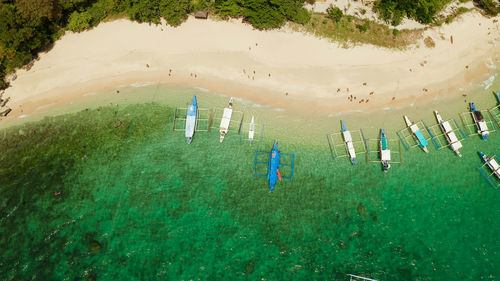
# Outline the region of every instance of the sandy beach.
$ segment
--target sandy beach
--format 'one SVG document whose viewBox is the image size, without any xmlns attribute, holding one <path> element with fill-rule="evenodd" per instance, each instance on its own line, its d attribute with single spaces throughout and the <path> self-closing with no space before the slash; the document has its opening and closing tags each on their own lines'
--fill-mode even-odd
<svg viewBox="0 0 500 281">
<path fill-rule="evenodd" d="M 17 70 L 17 78 L 5 92 L 5 96 L 12 97 L 9 105 L 13 110 L 8 118 L 15 118 L 45 106 L 64 105 L 94 91 L 113 90 L 116 86 L 143 82 L 164 83 L 203 87 L 212 91 L 246 99 L 257 103 L 286 109 L 326 113 L 368 109 L 375 110 L 397 105 L 402 106 L 462 95 L 458 89 L 483 80 L 499 61 L 500 25 L 495 19 L 483 17 L 475 11 L 466 14 L 450 24 L 424 31 L 423 38 L 430 37 L 435 41 L 435 48 L 427 48 L 422 41 L 404 51 L 393 50 L 364 45 L 346 49 L 334 42 L 294 31 L 286 27 L 278 30 L 258 31 L 238 20 L 222 21 L 189 19 L 179 27 L 158 26 L 121 20 L 104 23 L 88 31 L 77 34 L 69 32 L 58 41 L 50 51 L 43 53 L 30 70 Z"/>
</svg>

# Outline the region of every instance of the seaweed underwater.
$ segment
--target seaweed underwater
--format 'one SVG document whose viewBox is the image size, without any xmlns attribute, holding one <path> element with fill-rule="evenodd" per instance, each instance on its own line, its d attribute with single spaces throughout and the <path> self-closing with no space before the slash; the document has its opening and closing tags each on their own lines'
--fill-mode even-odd
<svg viewBox="0 0 500 281">
<path fill-rule="evenodd" d="M 108 106 L 55 117 L 6 129 L 2 131 L 0 179 L 0 245 L 3 250 L 0 261 L 0 280 L 58 280 L 75 279 L 98 280 L 200 279 L 205 280 L 238 279 L 315 279 L 346 280 L 348 272 L 382 280 L 429 280 L 480 279 L 493 280 L 500 275 L 498 264 L 498 244 L 495 239 L 499 226 L 498 193 L 483 180 L 476 167 L 482 163 L 476 154 L 478 149 L 489 152 L 499 147 L 499 138 L 494 136 L 486 143 L 472 138 L 465 143 L 461 160 L 450 151 L 431 151 L 427 156 L 414 149 L 404 153 L 404 164 L 383 175 L 379 165 L 362 163 L 353 168 L 349 161 L 332 160 L 327 143 L 323 146 L 280 140 L 280 149 L 296 154 L 294 182 L 278 182 L 275 192 L 269 192 L 265 178 L 252 178 L 254 150 L 270 150 L 274 140 L 268 139 L 252 147 L 232 134 L 220 145 L 217 132 L 196 134 L 192 144 L 186 145 L 184 135 L 171 131 L 173 108 L 155 103 L 123 106 Z"/>
</svg>

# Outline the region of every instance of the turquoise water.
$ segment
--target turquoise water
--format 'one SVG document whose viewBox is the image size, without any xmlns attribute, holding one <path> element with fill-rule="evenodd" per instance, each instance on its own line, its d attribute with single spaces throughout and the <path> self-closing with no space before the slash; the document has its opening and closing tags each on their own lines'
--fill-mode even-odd
<svg viewBox="0 0 500 281">
<path fill-rule="evenodd" d="M 350 273 L 383 280 L 498 280 L 500 272 L 498 233 L 500 229 L 499 193 L 484 180 L 476 168 L 482 164 L 476 152 L 499 153 L 500 133 L 496 131 L 486 143 L 475 137 L 468 138 L 462 150 L 463 159 L 446 149 L 438 152 L 433 147 L 428 155 L 416 149 L 403 153 L 403 165 L 396 165 L 385 175 L 378 163 L 367 164 L 363 161 L 355 168 L 345 159 L 332 160 L 324 132 L 318 133 L 323 140 L 313 141 L 307 138 L 279 139 L 282 153 L 296 153 L 294 182 L 279 182 L 274 193 L 269 192 L 264 178 L 252 178 L 254 150 L 271 150 L 273 134 L 253 146 L 240 141 L 237 134 L 229 134 L 223 144 L 219 144 L 217 132 L 196 134 L 192 144 L 187 146 L 182 132 L 171 132 L 172 109 L 161 103 L 142 104 L 99 107 L 5 129 L 1 132 L 0 201 L 0 280 L 212 280 L 347 280 L 346 274 Z M 118 118 L 123 124 L 115 129 Z"/>
</svg>

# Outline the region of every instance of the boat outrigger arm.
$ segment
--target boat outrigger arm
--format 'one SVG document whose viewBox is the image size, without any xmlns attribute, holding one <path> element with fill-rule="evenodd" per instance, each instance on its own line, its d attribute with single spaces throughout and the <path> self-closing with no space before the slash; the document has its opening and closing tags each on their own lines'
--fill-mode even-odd
<svg viewBox="0 0 500 281">
<path fill-rule="evenodd" d="M 278 149 L 278 144 L 277 139 L 274 144 L 271 152 L 257 151 L 255 152 L 254 173 L 253 177 L 266 177 L 269 183 L 270 191 L 273 191 L 276 184 L 278 180 L 284 179 L 289 180 L 293 182 L 294 154 L 280 153 Z M 267 170 L 266 174 L 257 174 L 257 165 L 267 165 Z M 289 176 L 282 175 L 279 169 L 281 167 L 287 167 L 291 170 Z M 286 156 L 291 157 L 291 161 L 289 164 L 281 163 L 281 156 Z M 258 161 L 258 154 L 266 154 L 269 158 L 265 162 L 261 161 Z"/>
<path fill-rule="evenodd" d="M 438 111 L 434 111 L 436 118 L 443 133 L 448 143 L 453 151 L 460 157 L 462 157 L 461 153 L 460 153 L 459 149 L 463 147 L 461 143 L 458 139 L 449 122 L 443 120 Z"/>
<path fill-rule="evenodd" d="M 497 161 L 497 160 L 492 157 L 488 157 L 486 154 L 481 152 L 480 154 L 482 158 L 484 163 L 491 169 L 493 175 L 494 174 L 500 181 L 500 165 Z"/>
<path fill-rule="evenodd" d="M 475 103 L 470 103 L 470 107 L 473 118 L 477 128 L 477 133 L 481 136 L 483 140 L 487 140 L 487 136 L 489 135 L 489 131 L 485 120 L 481 112 L 477 110 L 474 104 Z"/>
<path fill-rule="evenodd" d="M 220 142 L 222 143 L 226 134 L 228 132 L 232 114 L 232 112 L 233 98 L 230 98 L 229 103 L 227 108 L 224 108 L 223 114 L 220 125 Z"/>
<path fill-rule="evenodd" d="M 417 124 L 413 124 L 405 114 L 404 118 L 406 123 L 408 127 L 411 131 L 414 138 L 423 151 L 427 153 L 429 152 L 427 148 L 428 143 L 427 141 L 418 127 Z"/>
<path fill-rule="evenodd" d="M 351 163 L 354 165 L 356 164 L 356 155 L 353 143 L 352 135 L 351 135 L 350 131 L 347 130 L 343 121 L 341 119 L 342 134 L 345 144 L 347 150 L 350 158 Z"/>
<path fill-rule="evenodd" d="M 196 128 L 197 118 L 198 109 L 196 95 L 194 95 L 192 99 L 192 101 L 188 108 L 187 113 L 185 128 L 185 137 L 187 138 L 187 142 L 189 145 L 192 141 L 194 133 Z"/>
<path fill-rule="evenodd" d="M 391 155 L 391 154 L 390 150 L 388 146 L 388 142 L 387 138 L 385 134 L 385 130 L 381 128 L 380 147 L 380 153 L 381 161 L 384 173 L 385 172 L 387 172 L 390 167 Z"/>
</svg>

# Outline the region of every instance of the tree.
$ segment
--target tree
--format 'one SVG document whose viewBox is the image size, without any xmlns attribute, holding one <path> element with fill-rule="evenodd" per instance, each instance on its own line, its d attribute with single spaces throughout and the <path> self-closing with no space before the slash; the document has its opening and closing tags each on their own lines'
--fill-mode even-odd
<svg viewBox="0 0 500 281">
<path fill-rule="evenodd" d="M 192 9 L 191 0 L 161 0 L 159 10 L 160 14 L 167 22 L 169 24 L 173 26 L 178 26 L 187 18 L 187 14 L 191 12 Z"/>
<path fill-rule="evenodd" d="M 140 22 L 149 22 L 158 23 L 160 22 L 159 13 L 159 4 L 158 0 L 127 0 L 128 4 L 127 10 L 128 10 L 129 17 L 133 20 Z"/>
<path fill-rule="evenodd" d="M 67 29 L 72 31 L 74 32 L 78 32 L 82 31 L 90 26 L 90 23 L 92 19 L 92 16 L 86 12 L 79 13 L 75 11 L 71 15 L 68 22 Z"/>
<path fill-rule="evenodd" d="M 330 6 L 327 10 L 327 17 L 328 17 L 336 22 L 339 22 L 343 15 L 343 13 L 341 9 L 335 6 L 335 7 L 331 5 Z"/>
<path fill-rule="evenodd" d="M 30 21 L 34 21 L 36 23 L 40 23 L 43 18 L 47 18 L 49 20 L 55 20 L 61 17 L 62 8 L 58 0 L 16 0 L 15 5 L 18 11 L 22 17 Z"/>
</svg>

